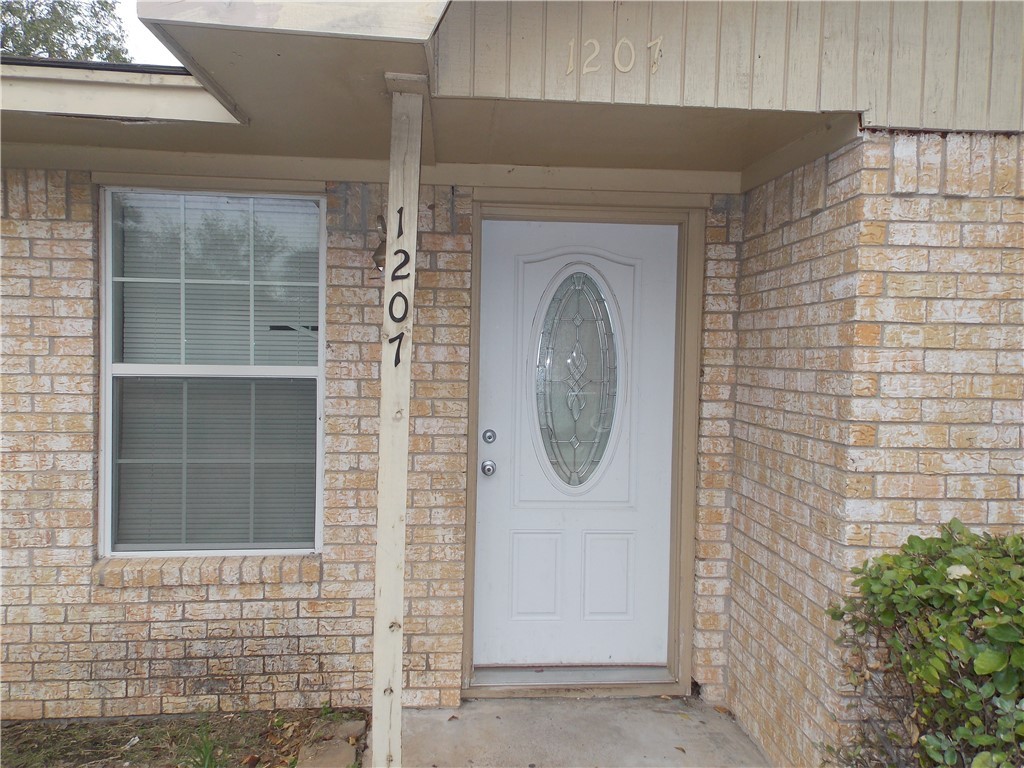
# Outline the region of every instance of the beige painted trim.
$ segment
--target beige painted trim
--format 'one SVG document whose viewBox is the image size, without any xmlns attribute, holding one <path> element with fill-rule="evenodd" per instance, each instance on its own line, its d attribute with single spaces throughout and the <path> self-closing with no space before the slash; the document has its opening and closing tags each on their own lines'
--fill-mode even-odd
<svg viewBox="0 0 1024 768">
<path fill-rule="evenodd" d="M 251 124 L 251 119 L 245 111 L 241 109 L 237 101 L 187 49 L 176 39 L 171 30 L 160 24 L 150 24 L 144 21 L 152 34 L 196 77 L 196 78 L 215 99 L 242 124 L 247 125 Z"/>
<path fill-rule="evenodd" d="M 721 171 L 688 171 L 600 168 L 586 168 L 453 164 L 437 165 L 437 171 L 453 175 L 459 184 L 492 188 L 519 188 L 591 191 L 625 190 L 639 192 L 699 193 L 736 193 L 740 191 L 741 173 Z"/>
<path fill-rule="evenodd" d="M 679 285 L 680 296 L 677 314 L 676 407 L 679 414 L 675 422 L 677 454 L 674 476 L 674 508 L 679 511 L 673 521 L 681 526 L 673 534 L 673 545 L 679 547 L 679 556 L 673 561 L 680 569 L 673 582 L 681 586 L 675 605 L 680 615 L 675 626 L 679 632 L 678 645 L 680 652 L 678 675 L 689 691 L 692 675 L 695 581 L 695 561 L 698 491 L 697 487 L 700 390 L 705 251 L 706 210 L 691 210 L 685 232 L 685 247 L 680 236 L 680 259 L 682 279 Z"/>
<path fill-rule="evenodd" d="M 93 183 L 105 186 L 155 187 L 172 190 L 198 190 L 246 192 L 311 193 L 324 194 L 326 186 L 324 182 L 318 181 L 258 179 L 219 177 L 184 176 L 112 172 L 93 172 L 91 178 Z"/>
<path fill-rule="evenodd" d="M 4 143 L 2 160 L 5 167 L 13 167 L 190 176 L 215 178 L 264 179 L 318 181 L 337 180 L 384 183 L 388 178 L 388 160 L 372 160 L 254 155 L 237 155 L 100 147 L 19 143 Z"/>
<path fill-rule="evenodd" d="M 473 264 L 471 290 L 471 341 L 467 483 L 466 538 L 462 681 L 464 697 L 487 698 L 542 696 L 610 696 L 691 695 L 694 612 L 694 572 L 697 489 L 696 485 L 699 403 L 701 326 L 703 289 L 705 213 L 703 209 L 688 208 L 653 210 L 563 204 L 556 207 L 546 203 L 543 190 L 527 204 L 517 189 L 511 205 L 498 202 L 502 195 L 501 189 L 474 190 L 474 196 L 490 200 L 473 202 Z M 476 543 L 477 442 L 475 436 L 479 428 L 479 378 L 481 266 L 481 232 L 483 219 L 572 221 L 678 225 L 677 327 L 671 540 L 670 547 L 669 641 L 668 670 L 676 682 L 539 687 L 473 685 L 473 641 Z M 567 192 L 569 198 L 586 192 Z"/>
<path fill-rule="evenodd" d="M 742 172 L 741 191 L 745 192 L 804 164 L 831 153 L 857 138 L 860 134 L 860 126 L 858 116 L 849 114 L 837 114 L 832 122 L 821 128 L 805 135 L 772 153 L 761 158 L 744 168 Z"/>
<path fill-rule="evenodd" d="M 277 2 L 183 2 L 179 0 L 137 0 L 138 17 L 150 28 L 156 25 L 207 26 L 217 28 L 234 28 L 351 38 L 424 42 L 431 37 L 448 4 L 447 0 L 428 0 L 382 3 L 377 0 L 348 0 L 344 2 L 324 2 L 320 0 L 292 0 L 283 3 Z"/>
<path fill-rule="evenodd" d="M 576 203 L 574 193 L 570 192 L 564 195 L 560 205 L 531 205 L 523 204 L 503 205 L 499 203 L 482 203 L 483 218 L 503 220 L 550 220 L 577 222 L 608 223 L 678 224 L 684 220 L 685 214 L 678 209 L 657 209 L 637 207 L 607 208 L 594 207 L 584 203 Z M 548 213 L 553 210 L 558 212 L 558 217 L 553 219 Z M 711 196 L 699 196 L 709 202 Z M 544 191 L 540 191 L 540 197 L 545 197 Z"/>
<path fill-rule="evenodd" d="M 3 164 L 7 167 L 19 167 L 186 176 L 319 181 L 336 180 L 381 183 L 388 179 L 387 160 L 274 156 L 234 155 L 48 144 L 4 143 Z M 549 193 L 564 202 L 567 195 L 589 193 L 595 198 L 587 204 L 602 205 L 609 197 L 603 192 L 632 192 L 638 195 L 636 205 L 643 207 L 669 207 L 668 198 L 654 205 L 644 196 L 650 193 L 689 194 L 707 195 L 717 193 L 739 193 L 741 177 L 737 172 L 674 171 L 462 164 L 446 163 L 422 167 L 422 184 L 471 186 L 497 190 L 528 189 L 561 191 Z M 501 197 L 504 202 L 531 202 L 545 204 L 545 197 L 524 195 L 520 201 Z"/>
<path fill-rule="evenodd" d="M 23 112 L 142 121 L 182 121 L 212 123 L 237 124 L 237 120 L 192 75 L 183 75 L 91 70 L 55 67 L 36 67 L 3 64 L 0 82 L 0 97 L 4 112 Z"/>
<path fill-rule="evenodd" d="M 711 194 L 696 193 L 599 191 L 591 190 L 534 189 L 500 188 L 495 187 L 477 189 L 473 199 L 484 203 L 493 202 L 508 205 L 521 202 L 525 206 L 572 205 L 648 211 L 665 208 L 675 210 L 694 207 L 699 208 L 710 206 Z"/>
<path fill-rule="evenodd" d="M 463 697 L 469 699 L 540 698 L 576 698 L 580 699 L 601 698 L 631 698 L 665 696 L 689 696 L 692 692 L 692 683 L 654 683 L 586 685 L 577 687 L 565 686 L 484 686 L 464 688 Z"/>
<path fill-rule="evenodd" d="M 483 212 L 480 202 L 474 202 L 472 210 L 472 258 L 470 312 L 471 316 L 470 349 L 469 406 L 467 453 L 466 540 L 464 582 L 464 606 L 462 672 L 462 688 L 466 691 L 470 686 L 473 672 L 472 653 L 474 638 L 474 620 L 473 609 L 475 594 L 476 532 L 477 519 L 476 504 L 478 477 L 476 470 L 479 460 L 478 442 L 475 436 L 479 433 L 480 331 L 481 268 L 481 243 Z"/>
</svg>

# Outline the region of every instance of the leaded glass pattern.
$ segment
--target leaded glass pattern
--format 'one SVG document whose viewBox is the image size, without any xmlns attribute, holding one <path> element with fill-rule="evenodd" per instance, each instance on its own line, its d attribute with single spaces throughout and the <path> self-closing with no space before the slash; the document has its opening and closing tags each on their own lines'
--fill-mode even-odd
<svg viewBox="0 0 1024 768">
<path fill-rule="evenodd" d="M 540 434 L 551 466 L 560 479 L 570 487 L 582 486 L 594 475 L 606 450 L 614 419 L 617 388 L 616 341 L 605 296 L 594 278 L 579 270 L 565 277 L 557 287 L 545 313 L 539 344 L 535 383 Z"/>
</svg>

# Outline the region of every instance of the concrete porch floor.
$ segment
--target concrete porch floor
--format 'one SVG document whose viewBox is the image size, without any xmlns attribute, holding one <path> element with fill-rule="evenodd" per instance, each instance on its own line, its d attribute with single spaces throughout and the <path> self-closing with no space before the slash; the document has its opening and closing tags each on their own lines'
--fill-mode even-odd
<svg viewBox="0 0 1024 768">
<path fill-rule="evenodd" d="M 670 766 L 700 768 L 749 768 L 769 765 L 756 746 L 730 717 L 697 700 L 649 698 L 589 699 L 540 698 L 536 699 L 487 699 L 466 701 L 459 709 L 406 710 L 403 714 L 403 763 L 406 768 L 449 768 L 457 766 L 516 768 L 537 768 Z"/>
</svg>

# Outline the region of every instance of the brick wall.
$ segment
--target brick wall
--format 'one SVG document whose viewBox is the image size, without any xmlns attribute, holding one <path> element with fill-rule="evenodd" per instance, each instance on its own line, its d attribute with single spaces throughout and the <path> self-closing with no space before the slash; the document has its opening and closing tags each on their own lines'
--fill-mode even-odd
<svg viewBox="0 0 1024 768">
<path fill-rule="evenodd" d="M 94 194 L 86 174 L 31 170 L 4 170 L 2 287 L 3 385 L 2 402 L 3 563 L 3 691 L 5 717 L 37 717 L 44 714 L 42 700 L 50 700 L 49 714 L 60 715 L 67 711 L 63 703 L 71 694 L 90 699 L 95 683 L 89 663 L 69 653 L 69 644 L 90 641 L 90 626 L 69 624 L 69 605 L 82 605 L 90 600 L 94 534 L 98 366 L 96 340 L 96 266 L 94 236 Z"/>
<path fill-rule="evenodd" d="M 457 706 L 460 699 L 466 503 L 471 257 L 471 199 L 469 190 L 449 187 L 423 187 L 420 191 L 419 229 L 411 417 L 407 567 L 406 670 L 405 704 Z M 382 282 L 368 266 L 369 250 L 376 246 L 375 218 L 384 209 L 382 184 L 338 184 L 329 186 L 326 444 L 327 458 L 324 552 L 324 598 L 344 606 L 348 613 L 317 642 L 337 648 L 333 635 L 349 636 L 353 646 L 336 661 L 343 676 L 333 683 L 356 691 L 358 702 L 367 706 L 372 662 L 373 569 L 375 537 L 380 337 L 382 318 Z"/>
<path fill-rule="evenodd" d="M 776 762 L 815 764 L 816 744 L 834 735 L 843 702 L 839 664 L 825 607 L 848 586 L 850 565 L 954 516 L 998 532 L 1024 525 L 1024 262 L 1024 159 L 1020 137 L 871 135 L 741 196 L 714 196 L 706 233 L 693 672 L 707 700 L 726 701 Z M 328 263 L 325 526 L 323 554 L 303 557 L 96 559 L 97 308 L 96 193 L 85 173 L 6 169 L 3 178 L 3 679 L 0 688 L 6 718 L 141 714 L 211 708 L 227 710 L 369 703 L 381 282 L 368 265 L 385 188 L 378 184 L 328 185 Z M 470 189 L 425 186 L 421 191 L 408 534 L 407 705 L 456 705 L 459 701 L 464 586 L 471 255 Z"/>
<path fill-rule="evenodd" d="M 733 552 L 729 668 L 729 702 L 738 717 L 774 759 L 783 764 L 816 764 L 808 745 L 825 738 L 830 713 L 837 704 L 835 671 L 826 663 L 833 634 L 825 611 L 839 584 L 834 560 L 845 493 L 853 478 L 839 469 L 848 426 L 839 417 L 841 402 L 853 395 L 858 383 L 845 372 L 841 349 L 851 341 L 854 302 L 862 287 L 852 259 L 860 227 L 849 176 L 858 168 L 859 147 L 855 145 L 829 158 L 823 158 L 751 191 L 746 197 L 738 285 Z"/>
<path fill-rule="evenodd" d="M 696 520 L 693 677 L 701 686 L 701 698 L 710 702 L 725 703 L 727 697 L 726 680 L 728 674 L 726 649 L 729 623 L 731 540 L 733 517 L 732 473 L 734 468 L 735 364 L 737 337 L 735 321 L 739 305 L 737 290 L 738 250 L 743 238 L 743 198 L 737 195 L 715 195 L 707 215 L 705 239 L 705 275 L 703 298 L 700 415 L 698 430 L 698 488 Z"/>
<path fill-rule="evenodd" d="M 849 587 L 849 568 L 915 534 L 928 535 L 953 516 L 996 533 L 1024 526 L 1024 414 L 1024 225 L 1020 137 L 869 134 L 845 148 L 747 193 L 738 287 L 734 496 L 728 670 L 729 705 L 774 761 L 784 764 L 817 764 L 819 744 L 835 737 L 843 711 L 842 676 L 826 606 Z"/>
<path fill-rule="evenodd" d="M 847 563 L 900 543 L 909 533 L 928 534 L 953 516 L 996 533 L 1024 524 L 1024 442 L 1024 150 L 1019 136 L 870 134 L 863 148 L 862 203 L 865 221 L 857 265 L 872 290 L 858 301 L 856 318 L 862 331 L 858 348 L 850 351 L 850 368 L 870 388 L 841 414 L 854 425 L 858 437 L 848 455 L 849 469 L 871 472 L 861 494 L 847 502 Z"/>
<path fill-rule="evenodd" d="M 204 709 L 232 710 L 369 703 L 376 468 L 377 400 L 381 282 L 369 267 L 376 214 L 383 210 L 382 185 L 331 184 L 328 189 L 327 386 L 325 405 L 326 491 L 323 553 L 304 557 L 113 558 L 97 563 L 96 534 L 98 414 L 96 192 L 86 173 L 6 169 L 3 193 L 3 681 L 0 686 L 5 718 L 20 718 L 171 713 Z M 410 484 L 406 704 L 457 704 L 460 685 L 464 548 L 471 226 L 468 192 L 449 187 L 422 188 L 421 194 Z"/>
</svg>

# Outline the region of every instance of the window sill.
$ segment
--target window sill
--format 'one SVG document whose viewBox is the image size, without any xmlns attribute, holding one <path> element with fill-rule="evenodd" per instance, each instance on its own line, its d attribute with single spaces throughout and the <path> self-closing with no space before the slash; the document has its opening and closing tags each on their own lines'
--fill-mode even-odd
<svg viewBox="0 0 1024 768">
<path fill-rule="evenodd" d="M 207 556 L 183 557 L 111 557 L 100 560 L 93 567 L 93 584 L 113 588 L 249 584 L 315 583 L 322 579 L 321 556 L 317 554 L 301 555 Z"/>
</svg>

